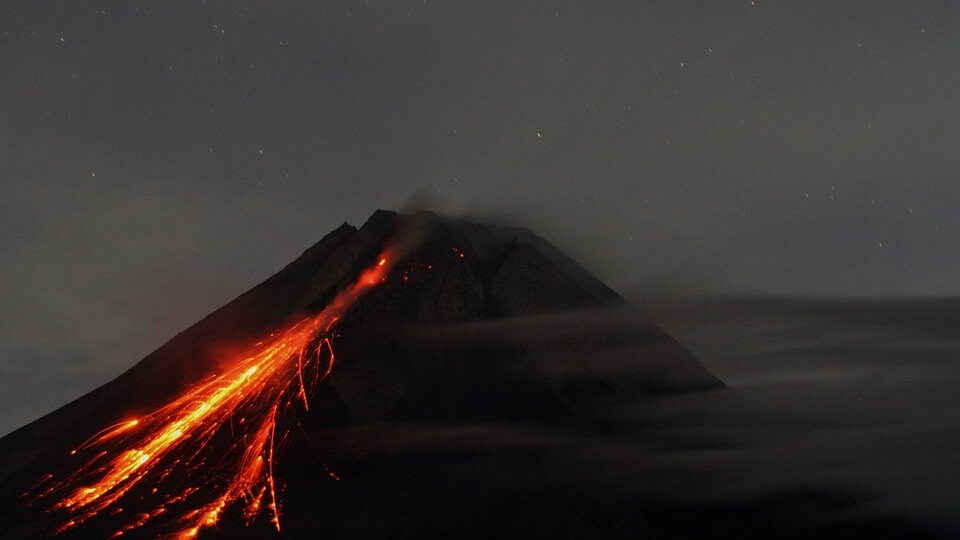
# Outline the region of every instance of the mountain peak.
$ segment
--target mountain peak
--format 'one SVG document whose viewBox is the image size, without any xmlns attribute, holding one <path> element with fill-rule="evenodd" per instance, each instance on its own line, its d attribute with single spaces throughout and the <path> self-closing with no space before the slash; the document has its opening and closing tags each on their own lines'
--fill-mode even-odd
<svg viewBox="0 0 960 540">
<path fill-rule="evenodd" d="M 364 425 L 394 425 L 425 422 L 529 422 L 591 430 L 593 408 L 625 391 L 672 392 L 708 388 L 720 385 L 686 350 L 657 328 L 637 318 L 614 293 L 534 234 L 515 229 L 509 232 L 491 226 L 447 220 L 430 213 L 406 215 L 378 209 L 359 229 L 344 223 L 274 275 L 180 333 L 116 379 L 0 440 L 0 485 L 5 493 L 22 493 L 45 474 L 69 479 L 79 465 L 70 451 L 83 448 L 137 418 L 155 419 L 190 392 L 199 392 L 258 355 L 276 339 L 307 323 L 318 329 L 302 338 L 303 350 L 288 357 L 295 365 L 275 369 L 294 378 L 277 386 L 269 433 L 279 429 L 298 457 L 292 461 L 304 466 L 311 434 Z M 117 500 L 83 516 L 83 535 L 131 527 L 153 535 L 171 531 L 169 518 L 152 518 L 132 527 L 129 508 L 152 516 L 151 496 L 142 491 L 119 492 L 129 473 L 102 489 Z M 45 514 L 41 498 L 36 507 L 23 508 L 24 500 L 6 501 L 15 512 L 0 515 L 7 538 L 28 537 L 57 530 L 56 520 L 71 519 L 69 506 Z M 211 446 L 256 436 L 242 423 L 247 416 L 263 415 L 263 407 L 243 401 L 244 417 L 224 412 L 224 424 L 205 428 Z M 175 425 L 171 429 L 191 457 L 210 450 L 227 457 L 233 450 L 190 446 L 190 434 Z M 308 395 L 301 362 L 311 361 L 316 389 Z M 167 482 L 159 473 L 143 473 L 142 483 Z M 202 492 L 189 491 L 168 501 L 201 498 Z M 218 402 L 221 390 L 211 390 L 203 406 Z M 273 463 L 274 436 L 270 435 L 270 455 L 251 456 Z M 197 467 L 180 471 L 188 483 L 190 474 L 202 474 Z M 273 519 L 279 527 L 278 503 L 273 499 Z M 228 391 L 247 379 L 229 379 Z M 307 492 L 291 490 L 290 497 L 310 497 Z M 290 520 L 310 520 L 308 515 L 293 515 Z M 330 362 L 323 375 L 317 362 Z M 95 479 L 96 469 L 81 473 Z M 214 421 L 203 415 L 196 423 Z M 244 371 L 249 378 L 258 365 Z M 209 519 L 218 522 L 220 509 Z M 144 460 L 157 459 L 148 451 Z"/>
</svg>

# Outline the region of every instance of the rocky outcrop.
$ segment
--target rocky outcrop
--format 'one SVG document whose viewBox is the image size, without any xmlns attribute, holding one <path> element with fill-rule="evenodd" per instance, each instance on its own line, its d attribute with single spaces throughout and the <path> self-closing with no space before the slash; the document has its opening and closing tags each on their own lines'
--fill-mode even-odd
<svg viewBox="0 0 960 540">
<path fill-rule="evenodd" d="M 565 275 L 538 250 L 531 245 L 523 243 L 517 245 L 510 249 L 492 281 L 490 291 L 499 313 L 505 316 L 516 316 L 573 309 L 581 309 L 597 305 L 598 301 Z"/>
</svg>

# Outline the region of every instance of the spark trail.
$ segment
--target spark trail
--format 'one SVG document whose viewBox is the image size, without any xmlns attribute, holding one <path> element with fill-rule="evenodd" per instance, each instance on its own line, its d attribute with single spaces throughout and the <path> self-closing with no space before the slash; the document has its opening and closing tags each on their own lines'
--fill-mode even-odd
<svg viewBox="0 0 960 540">
<path fill-rule="evenodd" d="M 50 509 L 67 516 L 56 534 L 64 533 L 95 517 L 124 515 L 124 503 L 152 509 L 127 516 L 127 523 L 113 533 L 116 538 L 162 516 L 172 524 L 167 532 L 170 538 L 193 538 L 204 528 L 216 525 L 227 507 L 240 503 L 248 524 L 265 512 L 278 532 L 282 525 L 273 468 L 275 449 L 283 438 L 278 431 L 278 419 L 298 401 L 307 408 L 309 393 L 331 373 L 335 360 L 329 333 L 340 318 L 365 293 L 384 280 L 395 259 L 388 249 L 322 310 L 265 339 L 245 355 L 239 356 L 220 372 L 203 379 L 151 413 L 103 429 L 70 453 L 87 460 L 70 475 L 59 480 L 48 474 L 31 493 L 34 501 L 55 500 Z"/>
</svg>

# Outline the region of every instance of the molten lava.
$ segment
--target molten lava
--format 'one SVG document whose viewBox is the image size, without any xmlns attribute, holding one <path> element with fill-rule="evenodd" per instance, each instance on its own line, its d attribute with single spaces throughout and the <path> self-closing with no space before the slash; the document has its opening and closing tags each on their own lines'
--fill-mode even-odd
<svg viewBox="0 0 960 540">
<path fill-rule="evenodd" d="M 335 362 L 330 333 L 337 320 L 366 292 L 384 280 L 395 258 L 385 251 L 355 282 L 339 293 L 324 309 L 257 344 L 248 354 L 224 363 L 228 367 L 198 382 L 149 414 L 103 429 L 71 453 L 87 460 L 72 474 L 58 481 L 50 474 L 39 483 L 35 500 L 56 499 L 51 508 L 68 516 L 56 533 L 67 531 L 94 517 L 123 515 L 126 502 L 153 508 L 149 511 L 130 515 L 125 525 L 114 533 L 115 537 L 140 527 L 162 515 L 170 515 L 170 537 L 194 538 L 201 529 L 215 525 L 227 507 L 239 502 L 247 522 L 266 512 L 276 529 L 280 531 L 280 511 L 274 474 L 274 451 L 283 438 L 278 431 L 278 419 L 298 400 L 307 408 L 309 392 L 330 374 Z"/>
</svg>

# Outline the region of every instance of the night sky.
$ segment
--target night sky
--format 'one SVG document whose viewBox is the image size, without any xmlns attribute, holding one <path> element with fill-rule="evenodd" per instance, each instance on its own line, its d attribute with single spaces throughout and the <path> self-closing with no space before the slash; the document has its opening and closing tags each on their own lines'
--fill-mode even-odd
<svg viewBox="0 0 960 540">
<path fill-rule="evenodd" d="M 527 226 L 551 240 L 618 291 L 849 297 L 957 295 L 960 260 L 960 98 L 960 2 L 754 2 L 276 1 L 20 1 L 0 1 L 0 383 L 1 434 L 111 379 L 192 322 L 266 278 L 345 220 L 359 226 L 376 208 L 398 209 L 429 206 L 452 215 Z"/>
</svg>

